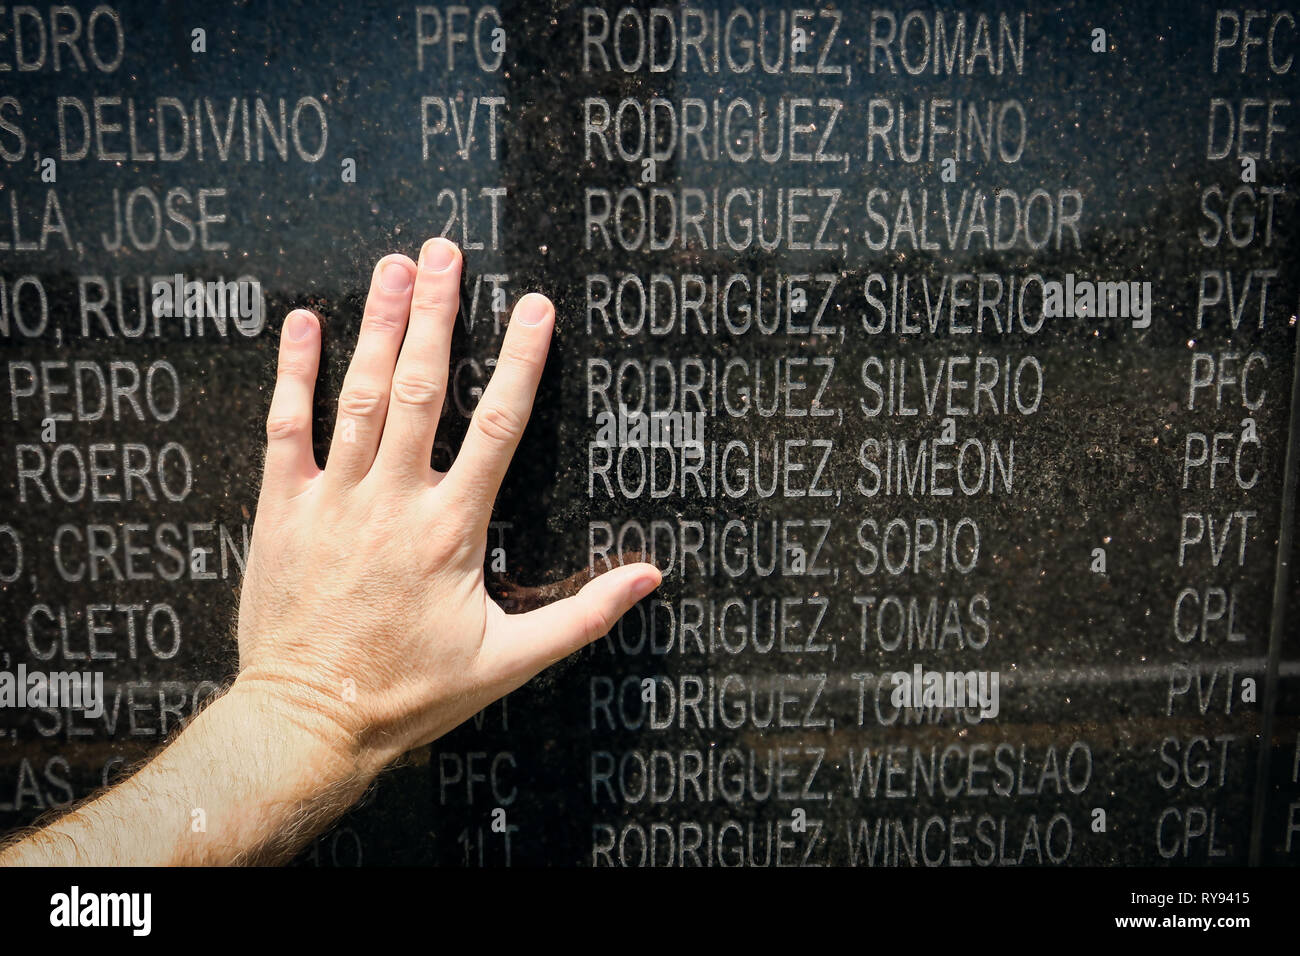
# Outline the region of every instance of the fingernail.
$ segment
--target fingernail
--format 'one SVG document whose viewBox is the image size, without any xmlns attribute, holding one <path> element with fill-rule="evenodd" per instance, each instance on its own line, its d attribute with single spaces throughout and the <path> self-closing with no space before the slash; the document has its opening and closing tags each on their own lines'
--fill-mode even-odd
<svg viewBox="0 0 1300 956">
<path fill-rule="evenodd" d="M 553 307 L 548 298 L 538 293 L 529 293 L 520 300 L 514 311 L 514 319 L 524 325 L 529 326 L 537 325 L 547 318 L 553 311 Z"/>
<path fill-rule="evenodd" d="M 300 310 L 296 310 L 290 314 L 286 321 L 287 333 L 290 340 L 295 341 L 300 341 L 304 339 L 310 334 L 315 323 L 315 319 L 310 314 Z"/>
<path fill-rule="evenodd" d="M 433 272 L 442 272 L 452 265 L 456 257 L 456 245 L 444 238 L 435 238 L 426 242 L 421 252 L 421 267 Z"/>
<path fill-rule="evenodd" d="M 380 276 L 381 287 L 386 291 L 394 293 L 404 292 L 410 287 L 412 280 L 409 268 L 403 263 L 399 261 L 392 261 L 385 265 Z"/>
</svg>

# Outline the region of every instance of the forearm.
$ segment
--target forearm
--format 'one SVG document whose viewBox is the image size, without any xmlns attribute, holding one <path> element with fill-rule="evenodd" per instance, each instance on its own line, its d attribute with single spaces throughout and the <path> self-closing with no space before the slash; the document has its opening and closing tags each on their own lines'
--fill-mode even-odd
<svg viewBox="0 0 1300 956">
<path fill-rule="evenodd" d="M 284 862 L 357 800 L 382 766 L 381 759 L 362 752 L 325 718 L 289 704 L 269 686 L 236 682 L 229 692 L 198 715 L 170 745 L 132 777 L 0 854 L 0 865 L 211 865 Z"/>
</svg>

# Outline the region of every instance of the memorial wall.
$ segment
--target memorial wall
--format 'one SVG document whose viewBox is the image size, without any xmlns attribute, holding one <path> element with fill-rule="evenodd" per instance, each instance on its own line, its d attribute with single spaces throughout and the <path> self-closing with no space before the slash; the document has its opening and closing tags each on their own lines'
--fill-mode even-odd
<svg viewBox="0 0 1300 956">
<path fill-rule="evenodd" d="M 528 290 L 552 297 L 558 328 L 534 414 L 494 515 L 485 573 L 506 609 L 530 608 L 623 561 L 654 560 L 665 582 L 608 634 L 383 776 L 362 803 L 300 856 L 302 865 L 597 866 L 1008 866 L 1290 864 L 1300 861 L 1300 577 L 1292 565 L 1296 494 L 1300 8 L 1275 3 L 843 4 L 113 4 L 73 3 L 0 7 L 0 667 L 6 672 L 102 675 L 103 706 L 0 706 L 0 833 L 24 826 L 116 780 L 173 734 L 235 675 L 234 618 L 254 515 L 279 328 L 291 307 L 314 309 L 326 328 L 315 432 L 322 462 L 373 262 L 442 234 L 465 251 L 462 300 L 435 468 L 450 463 L 496 357 L 511 305 Z"/>
</svg>

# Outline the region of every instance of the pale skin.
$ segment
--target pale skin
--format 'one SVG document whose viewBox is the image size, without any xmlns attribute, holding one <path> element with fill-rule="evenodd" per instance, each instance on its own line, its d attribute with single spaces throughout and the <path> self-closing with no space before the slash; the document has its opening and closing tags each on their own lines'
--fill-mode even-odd
<svg viewBox="0 0 1300 956">
<path fill-rule="evenodd" d="M 285 862 L 359 798 L 381 770 L 409 750 L 428 744 L 550 665 L 596 639 L 662 580 L 653 564 L 625 564 L 589 581 L 576 595 L 524 614 L 507 614 L 485 591 L 483 567 L 492 506 L 531 411 L 554 326 L 554 307 L 542 294 L 524 295 L 513 311 L 495 367 L 452 468 L 442 474 L 429 466 L 448 379 L 449 356 L 463 259 L 455 244 L 439 237 L 424 244 L 418 264 L 402 254 L 386 256 L 375 268 L 356 346 L 341 392 L 327 467 L 318 469 L 311 448 L 311 405 L 322 343 L 317 317 L 300 309 L 287 316 L 281 336 L 276 384 L 267 420 L 266 460 L 238 617 L 239 673 L 229 691 L 201 712 L 173 741 L 132 777 L 0 852 L 0 865 L 157 865 Z"/>
</svg>

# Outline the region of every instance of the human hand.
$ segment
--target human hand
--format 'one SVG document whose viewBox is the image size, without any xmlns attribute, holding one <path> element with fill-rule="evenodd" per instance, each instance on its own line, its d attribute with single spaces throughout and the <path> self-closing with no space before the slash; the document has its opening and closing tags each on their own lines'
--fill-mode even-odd
<svg viewBox="0 0 1300 956">
<path fill-rule="evenodd" d="M 463 446 L 448 473 L 433 472 L 430 460 L 447 385 L 450 344 L 457 310 L 462 258 L 453 242 L 434 238 L 423 246 L 419 266 L 403 255 L 386 256 L 374 271 L 355 352 L 344 380 L 327 466 L 320 471 L 312 453 L 311 408 L 321 342 L 318 320 L 305 310 L 291 312 L 282 331 L 277 381 L 267 423 L 267 457 L 237 621 L 241 670 L 235 688 L 256 688 L 283 703 L 294 720 L 347 743 L 363 766 L 376 770 L 405 751 L 432 741 L 551 664 L 605 633 L 624 612 L 660 584 L 660 573 L 650 564 L 629 564 L 596 577 L 577 594 L 525 614 L 506 614 L 485 591 L 483 567 L 491 508 L 531 410 L 554 325 L 554 306 L 541 294 L 526 294 L 514 308 L 494 373 L 475 410 Z"/>
</svg>

